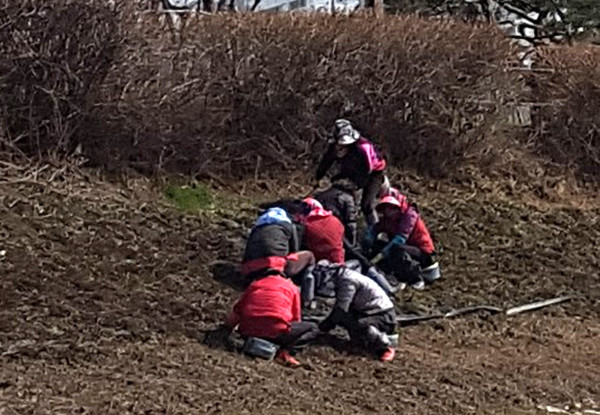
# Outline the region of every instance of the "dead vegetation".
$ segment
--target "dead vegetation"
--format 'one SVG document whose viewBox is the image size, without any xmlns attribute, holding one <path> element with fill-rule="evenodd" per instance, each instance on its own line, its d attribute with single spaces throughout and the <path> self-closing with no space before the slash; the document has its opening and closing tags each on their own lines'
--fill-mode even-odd
<svg viewBox="0 0 600 415">
<path fill-rule="evenodd" d="M 3 1 L 0 6 L 0 150 L 16 152 L 40 156 L 55 153 L 63 154 L 74 148 L 74 135 L 92 104 L 95 91 L 100 85 L 114 60 L 119 30 L 116 14 L 99 2 L 72 3 L 66 2 L 51 3 L 43 1 L 27 0 L 23 1 Z"/>
<path fill-rule="evenodd" d="M 114 10 L 98 0 L 81 3 L 62 1 L 51 7 L 41 0 L 21 2 L 6 1 L 0 9 L 0 89 L 0 139 L 4 150 L 40 156 L 73 151 L 78 145 L 90 162 L 114 170 L 132 167 L 145 172 L 167 171 L 198 175 L 265 176 L 311 167 L 334 118 L 341 116 L 352 118 L 362 130 L 386 149 L 394 165 L 434 177 L 454 177 L 467 166 L 488 173 L 514 171 L 513 178 L 528 183 L 547 179 L 549 164 L 568 169 L 595 180 L 598 172 L 597 115 L 586 102 L 594 102 L 599 88 L 593 48 L 577 47 L 541 51 L 540 70 L 529 73 L 511 70 L 514 51 L 494 26 L 410 17 L 387 17 L 383 21 L 363 15 L 347 17 L 289 15 L 191 16 L 176 31 L 165 16 L 135 11 L 135 6 L 120 6 Z M 521 101 L 542 103 L 534 109 L 532 128 L 525 131 L 505 125 L 507 117 Z"/>
<path fill-rule="evenodd" d="M 600 48 L 587 45 L 577 45 L 569 47 L 558 47 L 543 49 L 539 52 L 539 66 L 544 69 L 528 79 L 532 89 L 532 96 L 539 101 L 552 104 L 537 109 L 534 114 L 537 121 L 527 137 L 534 152 L 541 154 L 562 166 L 566 166 L 578 173 L 580 177 L 589 181 L 596 181 L 600 173 L 600 116 L 594 103 L 600 102 Z"/>
<path fill-rule="evenodd" d="M 363 130 L 387 148 L 396 163 L 434 174 L 448 174 L 478 152 L 489 136 L 493 122 L 504 107 L 514 101 L 516 93 L 509 74 L 502 70 L 510 47 L 492 27 L 482 27 L 475 37 L 473 28 L 453 22 L 424 22 L 414 18 L 388 18 L 384 23 L 366 18 L 285 16 L 214 17 L 188 21 L 175 40 L 168 37 L 156 16 L 148 15 L 128 36 L 132 40 L 124 53 L 129 58 L 119 63 L 105 82 L 102 110 L 97 112 L 98 121 L 115 133 L 99 135 L 106 127 L 95 128 L 93 143 L 104 143 L 107 149 L 118 147 L 120 154 L 109 154 L 108 160 L 122 160 L 128 153 L 153 167 L 197 172 L 205 170 L 250 173 L 256 170 L 265 173 L 293 169 L 312 163 L 314 154 L 332 121 L 340 115 L 352 118 Z M 465 40 L 464 48 L 448 47 Z"/>
<path fill-rule="evenodd" d="M 600 284 L 596 243 L 599 237 L 597 202 L 574 207 L 516 201 L 513 180 L 530 181 L 526 186 L 545 186 L 544 170 L 532 168 L 531 156 L 596 175 L 597 117 L 587 99 L 596 99 L 597 78 L 585 75 L 596 69 L 586 50 L 570 49 L 548 52 L 544 65 L 556 68 L 514 81 L 515 73 L 505 70 L 511 47 L 490 28 L 411 18 L 391 18 L 374 22 L 365 17 L 215 16 L 189 22 L 177 36 L 155 16 L 107 10 L 103 2 L 0 1 L 0 383 L 0 409 L 10 413 L 303 413 L 529 413 L 537 406 L 581 403 L 584 409 L 598 410 Z M 429 313 L 475 304 L 514 305 L 564 294 L 576 295 L 577 302 L 510 320 L 482 315 L 421 325 L 404 331 L 399 359 L 389 366 L 326 347 L 314 347 L 301 357 L 310 369 L 294 372 L 200 344 L 199 330 L 218 324 L 236 294 L 213 278 L 209 264 L 216 259 L 238 263 L 246 227 L 236 215 L 216 225 L 202 217 L 179 214 L 162 204 L 150 180 L 121 176 L 111 183 L 92 170 L 61 164 L 30 164 L 26 156 L 46 157 L 72 152 L 79 144 L 88 160 L 105 168 L 218 175 L 223 187 L 238 177 L 254 177 L 256 181 L 235 182 L 234 192 L 255 186 L 262 197 L 276 189 L 290 193 L 301 192 L 302 169 L 310 166 L 332 119 L 340 115 L 351 117 L 390 152 L 395 164 L 424 174 L 449 176 L 446 182 L 398 175 L 400 186 L 416 198 L 439 245 L 444 279 L 424 293 L 401 293 L 399 311 Z M 526 137 L 502 126 L 505 112 L 523 96 L 519 85 L 527 81 L 541 101 L 560 103 L 538 108 Z M 512 180 L 486 183 L 483 189 L 456 173 L 460 171 L 512 174 Z M 295 169 L 287 188 L 261 179 Z"/>
<path fill-rule="evenodd" d="M 436 313 L 467 305 L 515 305 L 567 293 L 577 295 L 577 300 L 530 315 L 507 318 L 483 314 L 429 323 L 403 330 L 399 359 L 387 367 L 366 357 L 323 346 L 313 347 L 301 356 L 309 370 L 289 371 L 277 365 L 251 360 L 221 349 L 212 349 L 202 344 L 200 331 L 218 325 L 237 293 L 214 279 L 211 264 L 216 258 L 237 263 L 241 255 L 246 224 L 210 223 L 201 217 L 178 214 L 160 202 L 152 182 L 138 178 L 109 183 L 90 170 L 47 165 L 25 167 L 1 163 L 0 178 L 0 407 L 11 413 L 170 413 L 339 413 L 506 413 L 507 409 L 526 413 L 539 405 L 583 404 L 585 408 L 598 410 L 600 284 L 595 242 L 600 236 L 597 224 L 598 208 L 537 208 L 451 186 L 438 187 L 426 179 L 404 184 L 404 188 L 423 190 L 418 201 L 439 243 L 444 279 L 424 293 L 406 292 L 399 297 L 400 312 Z"/>
</svg>

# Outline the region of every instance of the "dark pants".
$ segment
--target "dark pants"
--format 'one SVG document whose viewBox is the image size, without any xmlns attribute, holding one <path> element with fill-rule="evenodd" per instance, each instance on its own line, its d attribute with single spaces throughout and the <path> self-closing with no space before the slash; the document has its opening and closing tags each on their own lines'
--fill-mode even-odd
<svg viewBox="0 0 600 415">
<path fill-rule="evenodd" d="M 352 310 L 341 317 L 339 324 L 347 330 L 353 342 L 363 347 L 369 348 L 373 347 L 375 351 L 379 351 L 387 346 L 379 334 L 389 335 L 394 334 L 396 327 L 396 315 L 394 309 L 390 309 L 381 313 L 370 315 L 360 313 Z M 372 328 L 377 330 L 375 332 Z"/>
<path fill-rule="evenodd" d="M 303 307 L 308 307 L 314 299 L 315 293 L 315 283 L 313 274 L 313 270 L 315 265 L 315 259 L 314 254 L 310 251 L 302 251 L 297 252 L 298 258 L 297 260 L 288 260 L 285 270 L 286 275 L 291 278 L 294 283 L 300 287 L 302 303 Z"/>
<path fill-rule="evenodd" d="M 417 282 L 421 279 L 421 269 L 430 266 L 435 262 L 435 258 L 434 254 L 427 254 L 422 251 L 418 247 L 407 245 L 401 246 L 394 246 L 388 257 L 383 260 L 379 263 L 379 267 L 385 272 L 394 275 L 399 282 L 404 282 L 410 284 Z"/>
<path fill-rule="evenodd" d="M 378 219 L 375 209 L 377 198 L 384 181 L 384 175 L 382 171 L 372 172 L 362 191 L 361 210 L 369 226 L 377 223 Z"/>
<path fill-rule="evenodd" d="M 303 322 L 292 322 L 290 332 L 271 340 L 282 348 L 294 352 L 304 347 L 313 341 L 319 336 L 320 332 L 317 324 L 312 322 Z"/>
</svg>

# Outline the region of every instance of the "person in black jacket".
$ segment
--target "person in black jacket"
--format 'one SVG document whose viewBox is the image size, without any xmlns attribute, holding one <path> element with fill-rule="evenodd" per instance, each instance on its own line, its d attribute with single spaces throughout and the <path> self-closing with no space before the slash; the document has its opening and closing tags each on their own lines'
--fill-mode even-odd
<svg viewBox="0 0 600 415">
<path fill-rule="evenodd" d="M 272 207 L 267 209 L 259 216 L 252 229 L 248 238 L 241 268 L 241 273 L 247 283 L 264 276 L 282 273 L 291 278 L 295 283 L 301 287 L 303 306 L 310 307 L 314 298 L 314 280 L 312 273 L 315 263 L 315 258 L 311 251 L 299 251 L 300 241 L 296 227 L 287 212 L 281 207 Z"/>
<path fill-rule="evenodd" d="M 333 182 L 329 188 L 323 191 L 315 193 L 314 198 L 320 202 L 324 208 L 332 212 L 342 223 L 345 229 L 345 237 L 351 246 L 356 246 L 357 242 L 357 214 L 355 197 L 356 187 L 353 183 L 346 179 L 340 179 Z"/>
<path fill-rule="evenodd" d="M 327 150 L 320 162 L 316 174 L 317 183 L 323 178 L 335 161 L 339 162 L 340 172 L 331 179 L 346 178 L 353 182 L 358 188 L 362 189 L 361 210 L 365 216 L 368 225 L 370 226 L 376 223 L 378 218 L 375 209 L 376 200 L 386 182 L 385 177 L 386 160 L 377 147 L 358 132 L 347 119 L 337 119 L 335 123 L 333 137 Z"/>
</svg>

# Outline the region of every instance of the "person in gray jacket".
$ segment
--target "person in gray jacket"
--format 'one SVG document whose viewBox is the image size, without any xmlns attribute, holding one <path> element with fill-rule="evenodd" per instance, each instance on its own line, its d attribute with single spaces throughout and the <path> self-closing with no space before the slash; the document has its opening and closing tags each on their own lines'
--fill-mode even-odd
<svg viewBox="0 0 600 415">
<path fill-rule="evenodd" d="M 328 273 L 335 287 L 336 301 L 332 311 L 326 319 L 320 323 L 319 329 L 324 332 L 328 332 L 339 325 L 345 328 L 354 342 L 375 352 L 381 361 L 392 361 L 395 355 L 395 350 L 389 337 L 394 334 L 396 327 L 396 317 L 393 303 L 381 287 L 370 278 L 338 264 L 332 264 L 326 261 L 319 261 L 314 271 L 315 274 Z"/>
</svg>

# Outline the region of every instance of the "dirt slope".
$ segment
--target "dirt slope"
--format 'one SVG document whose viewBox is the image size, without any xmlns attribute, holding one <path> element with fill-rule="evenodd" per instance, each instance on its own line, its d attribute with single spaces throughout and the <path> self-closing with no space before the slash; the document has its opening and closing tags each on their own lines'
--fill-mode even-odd
<svg viewBox="0 0 600 415">
<path fill-rule="evenodd" d="M 438 413 L 535 413 L 537 405 L 583 405 L 584 410 L 600 407 L 600 278 L 597 273 L 598 207 L 531 204 L 462 186 L 409 184 L 439 242 L 445 279 L 424 293 L 406 292 L 399 296 L 401 311 L 439 311 L 472 304 L 512 305 L 567 293 L 579 295 L 576 301 L 535 313 L 509 318 L 482 314 L 405 328 L 398 360 L 389 365 L 324 346 L 313 347 L 301 356 L 308 368 L 292 371 L 274 364 L 252 360 L 201 343 L 201 331 L 216 325 L 238 293 L 213 278 L 210 265 L 215 259 L 238 260 L 245 228 L 239 224 L 177 213 L 160 201 L 160 195 L 147 180 L 124 180 L 114 184 L 87 173 L 48 167 L 5 171 L 0 181 L 0 414 L 55 413 L 172 413 Z"/>
</svg>

